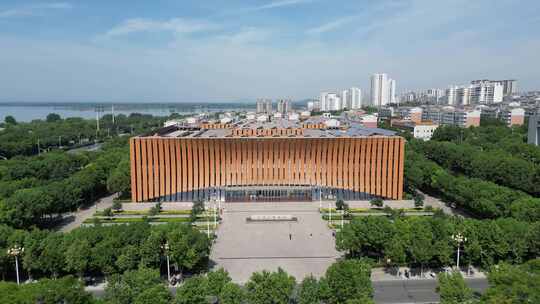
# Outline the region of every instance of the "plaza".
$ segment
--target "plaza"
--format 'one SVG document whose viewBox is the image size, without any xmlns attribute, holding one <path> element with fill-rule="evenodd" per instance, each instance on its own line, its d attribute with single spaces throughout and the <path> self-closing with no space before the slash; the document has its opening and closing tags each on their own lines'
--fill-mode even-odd
<svg viewBox="0 0 540 304">
<path fill-rule="evenodd" d="M 225 205 L 222 222 L 217 232 L 217 239 L 212 248 L 210 259 L 213 269 L 223 268 L 228 271 L 234 281 L 240 283 L 246 282 L 253 272 L 265 270 L 274 271 L 280 267 L 300 281 L 305 277 L 311 275 L 320 278 L 334 261 L 340 257 L 340 253 L 336 251 L 334 238 L 331 231 L 322 219 L 318 209 L 320 203 L 312 202 L 281 202 L 277 203 L 229 203 Z M 297 221 L 280 221 L 250 222 L 245 219 L 253 215 L 279 215 L 296 217 Z"/>
</svg>

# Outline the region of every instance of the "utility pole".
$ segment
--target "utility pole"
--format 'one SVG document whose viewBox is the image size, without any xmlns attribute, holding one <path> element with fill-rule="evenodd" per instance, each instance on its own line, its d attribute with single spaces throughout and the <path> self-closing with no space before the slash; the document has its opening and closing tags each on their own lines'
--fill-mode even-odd
<svg viewBox="0 0 540 304">
<path fill-rule="evenodd" d="M 114 109 L 114 105 L 112 105 L 112 123 L 114 126 L 115 122 L 115 118 Z"/>
</svg>

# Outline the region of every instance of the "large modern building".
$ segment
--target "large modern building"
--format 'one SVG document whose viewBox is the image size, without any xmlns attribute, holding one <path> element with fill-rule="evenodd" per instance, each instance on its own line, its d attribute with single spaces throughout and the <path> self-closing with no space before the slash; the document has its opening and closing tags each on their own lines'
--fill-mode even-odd
<svg viewBox="0 0 540 304">
<path fill-rule="evenodd" d="M 391 199 L 403 199 L 404 139 L 391 131 L 374 128 L 365 128 L 356 124 L 346 123 L 334 128 L 322 123 L 278 120 L 270 122 L 243 121 L 234 125 L 205 123 L 176 125 L 158 130 L 151 134 L 135 137 L 130 140 L 132 200 L 137 202 L 150 201 L 190 201 L 216 198 L 228 201 L 304 201 L 324 199 L 364 200 L 376 197 Z"/>
</svg>

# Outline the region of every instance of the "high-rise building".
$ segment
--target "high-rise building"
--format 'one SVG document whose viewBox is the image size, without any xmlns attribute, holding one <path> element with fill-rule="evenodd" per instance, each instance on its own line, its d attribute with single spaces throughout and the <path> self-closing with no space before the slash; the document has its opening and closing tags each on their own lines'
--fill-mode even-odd
<svg viewBox="0 0 540 304">
<path fill-rule="evenodd" d="M 389 98 L 389 103 L 397 103 L 396 96 L 396 81 L 392 79 L 390 79 L 388 80 Z"/>
<path fill-rule="evenodd" d="M 259 113 L 263 113 L 264 111 L 264 99 L 260 98 L 258 100 L 257 98 L 256 105 L 256 112 Z"/>
<path fill-rule="evenodd" d="M 336 111 L 341 110 L 341 98 L 335 93 L 323 92 L 320 97 L 321 109 L 321 111 Z"/>
<path fill-rule="evenodd" d="M 488 104 L 499 103 L 503 101 L 503 96 L 504 88 L 502 84 L 497 82 L 485 81 L 481 81 L 473 84 L 469 87 L 470 93 L 470 104 Z"/>
<path fill-rule="evenodd" d="M 389 78 L 387 74 L 384 73 L 380 74 L 375 74 L 371 76 L 371 106 L 383 106 L 389 103 L 396 103 L 396 81 Z"/>
<path fill-rule="evenodd" d="M 277 111 L 280 113 L 285 114 L 289 112 L 290 110 L 291 99 L 279 99 L 277 103 Z"/>
<path fill-rule="evenodd" d="M 450 86 L 446 91 L 446 95 L 448 103 L 448 104 L 453 106 L 466 105 L 470 104 L 470 86 Z"/>
<path fill-rule="evenodd" d="M 272 101 L 271 99 L 263 98 L 258 98 L 256 104 L 256 112 L 259 113 L 264 113 L 271 114 L 272 112 Z"/>
<path fill-rule="evenodd" d="M 487 84 L 485 83 L 501 85 L 502 87 L 502 94 L 505 96 L 513 95 L 517 93 L 517 80 L 513 79 L 503 80 L 489 80 L 486 79 L 482 80 L 475 80 L 471 81 L 471 84 L 475 85 L 480 84 Z"/>
<path fill-rule="evenodd" d="M 362 93 L 360 89 L 355 87 L 353 87 L 349 89 L 349 94 L 350 98 L 348 104 L 348 108 L 353 110 L 360 109 L 362 106 Z"/>
<path fill-rule="evenodd" d="M 265 111 L 267 114 L 271 114 L 273 112 L 272 105 L 272 100 L 270 99 L 266 99 L 265 102 L 265 107 L 264 105 Z"/>
<path fill-rule="evenodd" d="M 339 108 L 340 108 L 341 111 L 343 108 L 350 109 L 350 95 L 349 90 L 343 90 L 340 95 L 341 103 Z"/>
<path fill-rule="evenodd" d="M 528 137 L 528 143 L 531 144 L 538 146 L 540 145 L 540 115 L 529 116 Z"/>
</svg>

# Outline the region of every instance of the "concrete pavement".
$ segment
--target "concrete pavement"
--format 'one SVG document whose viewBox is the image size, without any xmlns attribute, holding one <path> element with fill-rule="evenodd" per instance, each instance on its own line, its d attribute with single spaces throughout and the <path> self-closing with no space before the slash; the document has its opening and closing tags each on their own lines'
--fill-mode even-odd
<svg viewBox="0 0 540 304">
<path fill-rule="evenodd" d="M 341 254 L 335 250 L 332 232 L 321 218 L 318 208 L 318 203 L 305 202 L 299 203 L 280 203 L 226 203 L 221 224 L 217 231 L 217 242 L 213 245 L 210 259 L 215 269 L 222 267 L 228 271 L 234 281 L 238 283 L 245 283 L 250 277 L 253 272 L 265 270 L 274 271 L 280 267 L 295 277 L 299 281 L 310 274 L 318 277 L 323 276 L 327 269 Z M 297 222 L 247 222 L 246 218 L 252 215 L 290 215 L 297 218 Z"/>
</svg>

